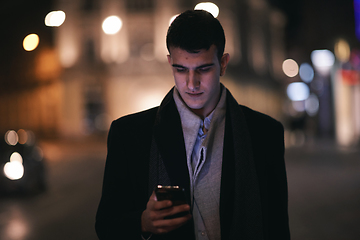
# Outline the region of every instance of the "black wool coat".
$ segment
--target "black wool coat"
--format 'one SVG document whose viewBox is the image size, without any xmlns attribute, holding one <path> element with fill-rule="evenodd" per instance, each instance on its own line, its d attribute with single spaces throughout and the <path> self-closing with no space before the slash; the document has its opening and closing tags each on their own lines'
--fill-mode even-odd
<svg viewBox="0 0 360 240">
<path fill-rule="evenodd" d="M 238 104 L 227 90 L 227 103 L 220 198 L 220 219 L 222 240 L 231 239 L 246 239 L 286 240 L 290 238 L 288 216 L 288 203 L 287 184 L 284 157 L 284 132 L 282 124 L 268 116 Z M 111 124 L 108 137 L 108 151 L 105 169 L 102 195 L 96 217 L 96 231 L 100 240 L 112 239 L 128 239 L 141 240 L 141 214 L 146 209 L 146 205 L 149 198 L 149 162 L 152 140 L 155 139 L 172 184 L 184 187 L 189 195 L 188 189 L 190 185 L 186 159 L 185 147 L 180 117 L 170 90 L 160 106 L 148 110 L 123 117 L 116 120 Z M 169 234 L 160 236 L 152 236 L 151 239 L 194 239 L 193 221 Z M 252 204 L 258 200 L 258 205 Z"/>
</svg>

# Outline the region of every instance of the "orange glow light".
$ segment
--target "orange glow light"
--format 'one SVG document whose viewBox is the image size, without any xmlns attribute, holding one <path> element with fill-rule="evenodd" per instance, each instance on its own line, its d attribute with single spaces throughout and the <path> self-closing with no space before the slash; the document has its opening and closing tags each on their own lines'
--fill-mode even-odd
<svg viewBox="0 0 360 240">
<path fill-rule="evenodd" d="M 23 48 L 27 51 L 32 51 L 36 49 L 39 43 L 39 38 L 37 34 L 30 34 L 26 36 L 23 41 Z"/>
</svg>

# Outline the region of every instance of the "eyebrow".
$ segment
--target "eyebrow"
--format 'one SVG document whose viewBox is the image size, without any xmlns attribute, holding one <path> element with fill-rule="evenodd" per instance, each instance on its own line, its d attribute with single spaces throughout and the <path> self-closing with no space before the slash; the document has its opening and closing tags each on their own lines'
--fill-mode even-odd
<svg viewBox="0 0 360 240">
<path fill-rule="evenodd" d="M 196 67 L 195 69 L 205 68 L 206 67 L 210 67 L 214 65 L 214 63 L 207 63 L 209 64 L 204 64 Z M 187 68 L 187 67 L 177 64 L 172 64 L 173 67 L 178 68 Z"/>
</svg>

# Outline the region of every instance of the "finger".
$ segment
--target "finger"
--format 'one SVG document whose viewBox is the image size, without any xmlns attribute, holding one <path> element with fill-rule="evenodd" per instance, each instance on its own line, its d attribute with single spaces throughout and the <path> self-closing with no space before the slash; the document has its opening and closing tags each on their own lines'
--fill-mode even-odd
<svg viewBox="0 0 360 240">
<path fill-rule="evenodd" d="M 161 229 L 170 231 L 175 229 L 183 225 L 184 224 L 192 217 L 191 214 L 187 214 L 187 215 L 180 217 L 172 219 L 163 219 L 155 221 L 154 222 L 154 227 L 159 230 Z"/>
<path fill-rule="evenodd" d="M 163 218 L 168 217 L 174 215 L 178 213 L 185 212 L 189 212 L 190 210 L 190 206 L 188 204 L 184 204 L 182 205 L 174 206 L 169 208 L 163 209 L 160 212 L 159 210 L 159 215 Z"/>
<path fill-rule="evenodd" d="M 147 204 L 147 209 L 151 210 L 156 211 L 160 210 L 164 208 L 168 208 L 172 206 L 172 202 L 168 200 L 160 201 L 158 201 L 157 202 L 155 193 L 153 192 L 149 199 L 149 200 Z"/>
<path fill-rule="evenodd" d="M 150 197 L 151 201 L 152 200 L 158 201 L 157 200 L 156 196 L 155 191 L 153 191 L 151 196 Z"/>
<path fill-rule="evenodd" d="M 181 205 L 173 206 L 173 210 L 175 214 L 176 213 L 187 211 L 190 211 L 190 206 L 187 204 L 183 204 Z"/>
<path fill-rule="evenodd" d="M 153 206 L 155 210 L 160 210 L 172 207 L 173 204 L 172 203 L 170 200 L 164 200 L 162 201 L 157 201 L 153 204 L 155 205 Z"/>
</svg>

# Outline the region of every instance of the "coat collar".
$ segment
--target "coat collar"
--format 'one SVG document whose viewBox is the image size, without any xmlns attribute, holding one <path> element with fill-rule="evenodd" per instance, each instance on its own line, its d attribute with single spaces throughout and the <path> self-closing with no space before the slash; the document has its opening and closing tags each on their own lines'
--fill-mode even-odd
<svg viewBox="0 0 360 240">
<path fill-rule="evenodd" d="M 238 104 L 229 91 L 227 93 L 227 107 L 225 128 L 223 161 L 220 202 L 220 215 L 222 239 L 238 239 L 238 236 L 243 236 L 244 239 L 263 239 L 262 215 L 259 184 L 252 150 L 252 140 L 242 108 Z"/>
<path fill-rule="evenodd" d="M 188 193 L 190 185 L 186 159 L 186 152 L 180 117 L 173 98 L 173 88 L 164 98 L 158 110 L 158 111 L 153 130 L 154 137 L 160 154 L 166 169 L 172 185 L 177 185 L 185 188 Z"/>
</svg>

